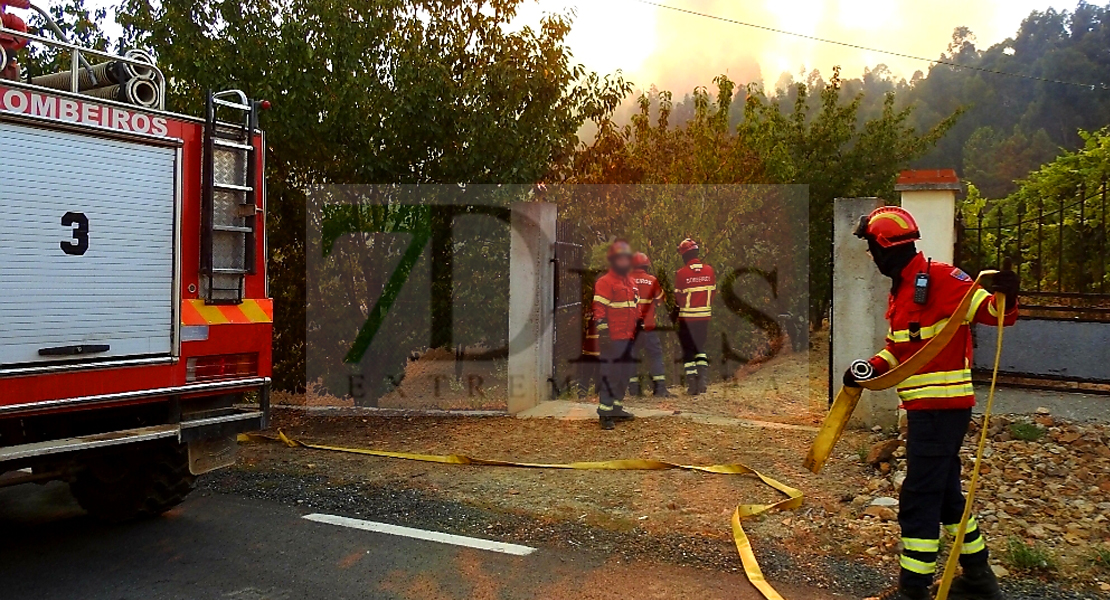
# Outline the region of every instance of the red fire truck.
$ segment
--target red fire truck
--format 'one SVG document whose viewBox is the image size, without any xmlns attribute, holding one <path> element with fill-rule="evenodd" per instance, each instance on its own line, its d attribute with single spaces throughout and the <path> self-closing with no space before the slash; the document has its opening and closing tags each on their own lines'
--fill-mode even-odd
<svg viewBox="0 0 1110 600">
<path fill-rule="evenodd" d="M 267 417 L 271 366 L 272 312 L 266 273 L 264 136 L 258 127 L 258 113 L 269 106 L 236 90 L 209 94 L 204 119 L 164 111 L 165 77 L 148 54 L 139 51 L 115 56 L 23 31 L 17 19 L 5 18 L 0 36 L 0 116 L 0 484 L 67 480 L 76 499 L 92 515 L 115 521 L 162 513 L 181 501 L 201 474 L 233 463 L 236 433 L 263 428 Z M 27 78 L 15 61 L 26 44 L 54 48 L 71 68 L 56 74 Z M 24 0 L 0 0 L 7 8 L 35 9 Z"/>
</svg>

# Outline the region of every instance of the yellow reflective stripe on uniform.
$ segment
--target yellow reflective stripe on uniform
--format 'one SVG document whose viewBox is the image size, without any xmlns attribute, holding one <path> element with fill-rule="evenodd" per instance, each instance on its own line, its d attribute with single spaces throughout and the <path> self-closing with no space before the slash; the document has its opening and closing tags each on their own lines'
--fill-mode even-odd
<svg viewBox="0 0 1110 600">
<path fill-rule="evenodd" d="M 984 551 L 986 547 L 984 536 L 980 536 L 973 541 L 965 541 L 961 548 L 961 554 L 967 555 L 970 554 L 975 554 Z"/>
<path fill-rule="evenodd" d="M 665 381 L 665 375 L 656 375 L 652 376 L 652 381 Z"/>
<path fill-rule="evenodd" d="M 936 562 L 926 562 L 914 559 L 903 554 L 900 558 L 900 566 L 908 571 L 919 574 L 930 575 L 935 573 L 936 567 Z"/>
<path fill-rule="evenodd" d="M 679 312 L 680 316 L 711 316 L 711 307 L 691 308 L 686 307 L 682 308 L 681 307 Z"/>
<path fill-rule="evenodd" d="M 597 326 L 597 330 L 599 331 L 604 330 L 608 330 L 609 327 L 607 323 L 602 323 Z"/>
<path fill-rule="evenodd" d="M 920 334 L 918 339 L 923 340 L 929 339 L 933 337 L 942 330 L 949 320 L 945 318 L 930 326 L 922 326 L 920 329 Z M 897 343 L 902 343 L 911 341 L 911 332 L 907 329 L 903 330 L 889 331 L 887 338 Z"/>
<path fill-rule="evenodd" d="M 676 293 L 682 293 L 689 294 L 699 292 L 710 291 L 714 291 L 716 288 L 716 286 L 701 286 L 688 288 L 676 289 Z"/>
<path fill-rule="evenodd" d="M 975 516 L 970 516 L 964 535 L 969 534 L 978 530 L 978 525 Z M 957 534 L 959 525 L 957 524 L 953 524 L 949 525 L 944 525 L 944 529 L 948 534 L 953 536 Z"/>
<path fill-rule="evenodd" d="M 593 298 L 593 302 L 599 303 L 607 307 L 616 308 L 628 308 L 637 306 L 637 301 L 615 302 L 610 300 L 600 295 L 595 295 Z"/>
<path fill-rule="evenodd" d="M 939 552 L 939 539 L 902 538 L 902 541 L 904 549 L 909 551 L 924 552 Z"/>
<path fill-rule="evenodd" d="M 639 304 L 651 304 L 656 301 L 655 300 L 651 298 L 642 298 L 639 300 Z"/>
<path fill-rule="evenodd" d="M 884 348 L 876 355 L 881 358 L 888 364 L 891 369 L 895 368 L 899 363 L 898 359 L 890 352 Z"/>
<path fill-rule="evenodd" d="M 970 382 L 972 378 L 970 369 L 961 369 L 963 370 L 941 371 L 914 375 L 906 379 L 899 385 L 899 389 L 903 389 L 919 387 L 930 385 L 944 385 L 961 384 Z"/>
<path fill-rule="evenodd" d="M 928 386 L 905 390 L 899 389 L 898 394 L 900 399 L 904 401 L 911 401 L 925 399 L 932 399 L 955 398 L 974 395 L 974 388 L 970 382 L 965 384 L 945 385 Z"/>
<path fill-rule="evenodd" d="M 973 296 L 969 310 L 965 319 L 965 323 L 969 323 L 973 321 L 983 302 L 987 300 L 991 297 L 991 294 L 984 289 L 978 288 Z M 993 302 L 988 307 L 992 316 L 998 316 L 995 312 Z"/>
</svg>

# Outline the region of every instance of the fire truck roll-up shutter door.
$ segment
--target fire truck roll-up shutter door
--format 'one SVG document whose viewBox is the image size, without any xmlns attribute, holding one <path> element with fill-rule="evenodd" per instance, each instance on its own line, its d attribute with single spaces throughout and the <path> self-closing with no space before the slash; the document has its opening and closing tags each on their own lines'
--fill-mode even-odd
<svg viewBox="0 0 1110 600">
<path fill-rule="evenodd" d="M 51 363 L 69 363 L 172 355 L 174 327 L 174 254 L 177 151 L 173 148 L 0 121 L 0 370 Z"/>
</svg>

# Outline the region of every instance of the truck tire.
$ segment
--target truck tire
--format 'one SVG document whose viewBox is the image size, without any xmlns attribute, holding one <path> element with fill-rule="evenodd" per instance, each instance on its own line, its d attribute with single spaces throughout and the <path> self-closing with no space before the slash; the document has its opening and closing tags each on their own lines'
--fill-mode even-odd
<svg viewBox="0 0 1110 600">
<path fill-rule="evenodd" d="M 156 447 L 145 446 L 137 447 L 130 452 L 96 459 L 87 463 L 70 484 L 71 492 L 81 507 L 94 517 L 106 521 L 116 523 L 157 516 L 181 503 L 194 488 L 196 478 L 189 472 L 187 446 L 176 444 L 161 444 Z"/>
</svg>

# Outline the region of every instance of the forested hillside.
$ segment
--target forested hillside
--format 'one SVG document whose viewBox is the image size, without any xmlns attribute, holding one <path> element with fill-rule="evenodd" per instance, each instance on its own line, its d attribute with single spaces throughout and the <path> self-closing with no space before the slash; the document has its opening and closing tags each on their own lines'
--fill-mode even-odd
<svg viewBox="0 0 1110 600">
<path fill-rule="evenodd" d="M 932 150 L 911 164 L 921 168 L 956 168 L 963 178 L 975 184 L 986 197 L 1000 198 L 1018 189 L 1014 182 L 1066 150 L 1076 150 L 1083 145 L 1079 130 L 1097 130 L 1110 123 L 1110 5 L 1100 6 L 1081 1 L 1074 9 L 1063 11 L 1049 10 L 1032 12 L 1012 37 L 988 47 L 978 45 L 973 31 L 957 26 L 947 48 L 939 49 L 936 60 L 972 67 L 963 68 L 944 64 L 924 65 L 908 79 L 896 77 L 885 65 L 879 65 L 854 78 L 842 73 L 843 95 L 849 98 L 861 93 L 860 124 L 881 115 L 885 95 L 893 92 L 897 108 L 914 107 L 908 123 L 920 131 L 927 131 L 959 110 L 962 116 Z M 818 95 L 832 77 L 833 64 L 803 75 L 782 74 L 776 81 L 756 82 L 740 87 L 739 94 L 763 88 L 785 113 L 793 108 L 798 96 L 798 83 L 806 86 L 810 95 Z M 694 99 L 691 94 L 675 105 L 671 122 L 682 123 L 694 115 Z M 734 126 L 743 119 L 742 102 L 736 102 L 732 118 Z"/>
</svg>

